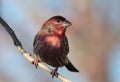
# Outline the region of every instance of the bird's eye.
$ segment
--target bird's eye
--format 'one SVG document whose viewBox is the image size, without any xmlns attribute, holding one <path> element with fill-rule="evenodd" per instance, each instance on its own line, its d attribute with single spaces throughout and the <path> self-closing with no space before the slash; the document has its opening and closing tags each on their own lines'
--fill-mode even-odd
<svg viewBox="0 0 120 82">
<path fill-rule="evenodd" d="M 57 23 L 62 23 L 62 21 L 61 20 L 57 20 Z"/>
<path fill-rule="evenodd" d="M 60 23 L 60 20 L 57 20 L 58 23 Z"/>
</svg>

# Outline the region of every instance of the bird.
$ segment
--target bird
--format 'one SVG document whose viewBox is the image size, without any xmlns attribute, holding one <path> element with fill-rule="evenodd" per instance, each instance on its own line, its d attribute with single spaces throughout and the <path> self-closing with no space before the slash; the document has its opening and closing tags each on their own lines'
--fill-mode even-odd
<svg viewBox="0 0 120 82">
<path fill-rule="evenodd" d="M 42 27 L 36 35 L 34 39 L 33 45 L 34 57 L 35 58 L 33 62 L 33 64 L 37 67 L 39 62 L 43 62 L 55 68 L 56 69 L 53 69 L 51 73 L 52 77 L 53 79 L 53 77 L 58 75 L 57 71 L 59 67 L 61 67 L 65 66 L 69 71 L 74 72 L 79 72 L 78 69 L 75 68 L 67 56 L 69 52 L 69 47 L 68 40 L 65 33 L 66 33 L 67 26 L 68 27 L 72 25 L 72 23 L 62 16 L 58 15 L 56 16 L 54 16 L 47 20 L 42 26 Z"/>
</svg>

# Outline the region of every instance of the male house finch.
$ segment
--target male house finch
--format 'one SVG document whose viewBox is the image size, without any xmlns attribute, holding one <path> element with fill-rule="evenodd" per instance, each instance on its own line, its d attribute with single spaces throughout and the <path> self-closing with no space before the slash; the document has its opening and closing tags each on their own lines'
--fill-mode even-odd
<svg viewBox="0 0 120 82">
<path fill-rule="evenodd" d="M 43 62 L 47 63 L 47 64 L 52 66 L 56 68 L 51 72 L 53 78 L 57 73 L 58 67 L 60 67 L 64 66 L 70 71 L 75 72 L 79 72 L 72 64 L 68 58 L 67 55 L 69 51 L 69 47 L 67 38 L 65 34 L 66 30 L 67 27 L 71 25 L 71 23 L 63 17 L 61 16 L 55 16 L 51 18 L 44 23 L 41 29 L 37 34 L 35 37 L 33 45 L 34 47 L 35 60 L 33 62 L 37 68 L 38 62 Z"/>
</svg>

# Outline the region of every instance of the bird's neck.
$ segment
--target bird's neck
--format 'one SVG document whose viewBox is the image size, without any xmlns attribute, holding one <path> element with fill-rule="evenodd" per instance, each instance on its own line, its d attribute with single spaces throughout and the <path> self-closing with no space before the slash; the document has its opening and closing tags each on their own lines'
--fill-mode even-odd
<svg viewBox="0 0 120 82">
<path fill-rule="evenodd" d="M 60 30 L 56 32 L 57 31 L 54 31 L 54 35 L 60 37 L 58 38 L 62 38 L 66 35 L 65 34 L 66 29 L 62 29 L 64 30 Z"/>
</svg>

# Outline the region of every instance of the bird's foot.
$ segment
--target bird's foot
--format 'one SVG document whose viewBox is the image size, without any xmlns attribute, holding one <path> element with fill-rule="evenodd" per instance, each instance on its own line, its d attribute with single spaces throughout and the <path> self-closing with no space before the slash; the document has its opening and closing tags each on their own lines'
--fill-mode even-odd
<svg viewBox="0 0 120 82">
<path fill-rule="evenodd" d="M 37 69 L 38 63 L 41 62 L 37 59 L 36 59 L 31 63 L 34 64 Z"/>
<path fill-rule="evenodd" d="M 52 70 L 51 74 L 52 76 L 53 79 L 55 75 L 57 77 L 58 77 L 58 73 L 57 72 L 58 68 L 54 68 L 56 69 Z"/>
</svg>

